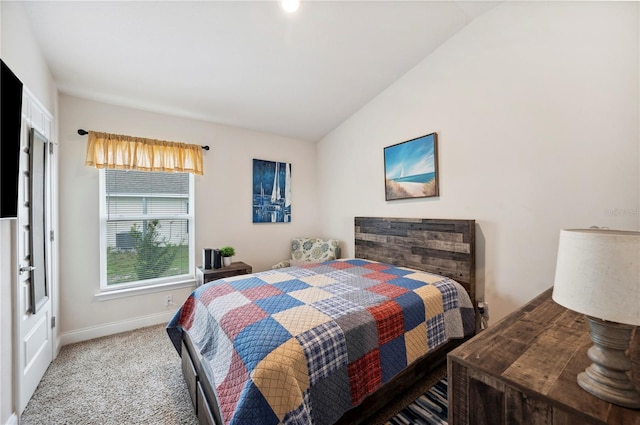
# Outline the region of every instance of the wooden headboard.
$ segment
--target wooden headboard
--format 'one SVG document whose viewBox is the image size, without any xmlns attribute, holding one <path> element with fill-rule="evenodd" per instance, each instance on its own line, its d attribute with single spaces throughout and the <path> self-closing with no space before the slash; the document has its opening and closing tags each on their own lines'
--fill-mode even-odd
<svg viewBox="0 0 640 425">
<path fill-rule="evenodd" d="M 475 305 L 476 298 L 475 275 L 475 220 L 400 218 L 355 217 L 355 257 L 421 270 L 452 278 L 464 286 Z"/>
</svg>

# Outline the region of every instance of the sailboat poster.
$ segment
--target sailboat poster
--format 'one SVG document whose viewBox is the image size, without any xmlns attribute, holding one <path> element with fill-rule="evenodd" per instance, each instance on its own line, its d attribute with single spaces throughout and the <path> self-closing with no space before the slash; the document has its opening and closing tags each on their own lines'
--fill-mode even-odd
<svg viewBox="0 0 640 425">
<path fill-rule="evenodd" d="M 256 159 L 253 159 L 253 223 L 266 223 L 291 222 L 291 163 L 269 161 Z"/>
<path fill-rule="evenodd" d="M 437 140 L 437 133 L 432 133 L 414 139 L 384 148 L 385 184 L 385 194 L 386 200 L 439 196 L 438 181 Z"/>
</svg>

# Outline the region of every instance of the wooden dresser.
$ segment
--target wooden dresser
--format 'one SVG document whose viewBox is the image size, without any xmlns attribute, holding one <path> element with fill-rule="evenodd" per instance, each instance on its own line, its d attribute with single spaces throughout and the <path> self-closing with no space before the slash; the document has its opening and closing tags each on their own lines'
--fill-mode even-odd
<svg viewBox="0 0 640 425">
<path fill-rule="evenodd" d="M 592 344 L 589 335 L 589 327 L 583 315 L 569 310 L 555 303 L 551 298 L 552 291 L 549 289 L 517 311 L 449 353 L 448 358 L 449 393 L 449 425 L 517 425 L 530 424 L 561 425 L 597 424 L 622 425 L 640 425 L 640 411 L 617 406 L 596 398 L 579 387 L 575 377 L 591 363 L 587 356 L 587 350 Z M 632 379 L 636 387 L 640 389 L 640 331 L 636 330 L 631 345 Z"/>
</svg>

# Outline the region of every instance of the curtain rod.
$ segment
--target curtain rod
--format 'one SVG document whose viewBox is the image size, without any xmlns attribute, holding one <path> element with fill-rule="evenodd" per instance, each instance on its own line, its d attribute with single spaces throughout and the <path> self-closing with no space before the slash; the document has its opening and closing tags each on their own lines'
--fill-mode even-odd
<svg viewBox="0 0 640 425">
<path fill-rule="evenodd" d="M 80 135 L 87 135 L 88 133 L 89 132 L 83 129 L 78 129 L 77 132 Z M 210 150 L 210 147 L 207 145 L 201 145 L 202 149 L 208 151 Z"/>
</svg>

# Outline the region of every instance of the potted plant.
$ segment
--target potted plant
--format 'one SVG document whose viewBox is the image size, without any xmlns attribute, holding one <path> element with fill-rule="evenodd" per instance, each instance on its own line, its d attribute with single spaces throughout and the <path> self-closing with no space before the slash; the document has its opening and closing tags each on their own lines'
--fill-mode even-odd
<svg viewBox="0 0 640 425">
<path fill-rule="evenodd" d="M 233 247 L 227 246 L 220 248 L 220 253 L 223 258 L 223 262 L 224 266 L 229 266 L 231 263 L 231 258 L 234 254 L 235 256 L 235 251 Z"/>
</svg>

